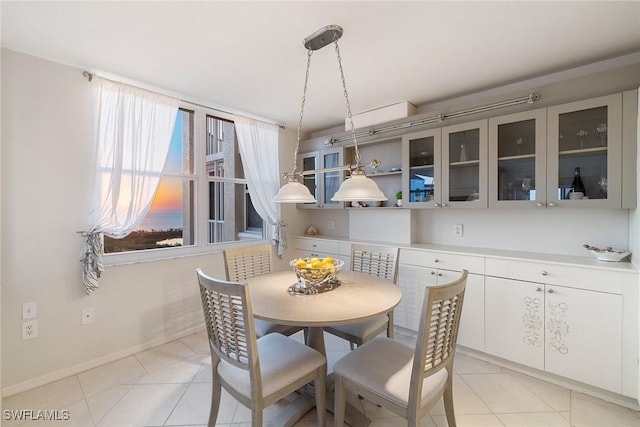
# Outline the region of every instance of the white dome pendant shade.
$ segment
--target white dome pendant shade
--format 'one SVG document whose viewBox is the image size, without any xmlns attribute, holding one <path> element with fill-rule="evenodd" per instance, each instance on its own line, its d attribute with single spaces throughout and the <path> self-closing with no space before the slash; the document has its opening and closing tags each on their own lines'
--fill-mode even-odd
<svg viewBox="0 0 640 427">
<path fill-rule="evenodd" d="M 274 198 L 273 201 L 277 203 L 316 203 L 315 197 L 311 194 L 309 189 L 305 185 L 301 184 L 296 177 L 291 177 L 286 184 L 282 186 L 277 194 Z"/>
<path fill-rule="evenodd" d="M 366 176 L 362 170 L 356 169 L 352 174 L 352 176 L 344 181 L 331 200 L 339 202 L 356 201 L 386 201 L 389 199 L 380 190 L 374 181 Z"/>
</svg>

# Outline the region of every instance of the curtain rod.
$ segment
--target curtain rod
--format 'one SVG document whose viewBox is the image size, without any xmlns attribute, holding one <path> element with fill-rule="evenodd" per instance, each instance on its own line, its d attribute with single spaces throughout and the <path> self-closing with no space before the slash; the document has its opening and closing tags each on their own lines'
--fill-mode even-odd
<svg viewBox="0 0 640 427">
<path fill-rule="evenodd" d="M 223 110 L 219 108 L 216 108 L 180 98 L 176 98 L 181 102 L 212 110 L 231 115 L 233 116 L 235 113 Z M 82 74 L 90 83 L 94 79 L 95 74 L 85 70 Z M 285 125 L 277 124 L 275 125 L 282 129 L 286 129 Z M 156 92 L 164 96 L 170 96 L 172 95 L 167 95 Z M 144 89 L 147 90 L 149 89 Z M 150 91 L 153 92 L 155 91 Z"/>
<path fill-rule="evenodd" d="M 532 104 L 540 99 L 540 95 L 531 92 L 528 96 L 508 100 L 462 110 L 450 113 L 440 114 L 435 116 L 413 121 L 412 120 L 392 125 L 385 126 L 378 128 L 373 128 L 356 134 L 356 137 L 365 137 L 372 136 L 376 134 L 389 132 L 406 128 L 433 123 L 441 122 L 445 120 L 492 110 L 525 103 Z M 344 136 L 335 138 L 333 137 L 328 138 L 324 145 L 332 145 L 337 142 L 340 142 L 353 139 L 351 135 Z"/>
</svg>

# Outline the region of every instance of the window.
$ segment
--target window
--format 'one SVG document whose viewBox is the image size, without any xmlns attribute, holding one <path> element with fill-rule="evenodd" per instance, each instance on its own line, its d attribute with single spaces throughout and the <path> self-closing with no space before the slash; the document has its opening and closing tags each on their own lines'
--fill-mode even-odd
<svg viewBox="0 0 640 427">
<path fill-rule="evenodd" d="M 247 189 L 237 144 L 233 122 L 223 118 L 202 114 L 202 126 L 198 125 L 198 111 L 179 109 L 167 161 L 157 193 L 147 214 L 142 222 L 130 235 L 123 239 L 104 238 L 104 252 L 108 254 L 146 250 L 198 246 L 200 241 L 208 245 L 253 238 L 261 239 L 265 235 L 263 222 L 253 206 Z M 195 136 L 197 128 L 205 128 L 206 136 L 203 144 L 198 144 Z M 202 209 L 198 215 L 198 200 L 204 201 L 206 209 Z"/>
<path fill-rule="evenodd" d="M 207 116 L 207 142 L 206 163 L 209 191 L 208 243 L 212 244 L 252 238 L 263 238 L 263 221 L 256 213 L 247 191 L 242 164 L 238 150 L 233 122 L 213 116 Z"/>
</svg>

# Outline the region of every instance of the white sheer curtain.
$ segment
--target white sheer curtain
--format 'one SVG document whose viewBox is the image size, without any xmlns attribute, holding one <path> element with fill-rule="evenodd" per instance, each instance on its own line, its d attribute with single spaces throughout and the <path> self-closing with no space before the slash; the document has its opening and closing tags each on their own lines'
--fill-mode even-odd
<svg viewBox="0 0 640 427">
<path fill-rule="evenodd" d="M 97 91 L 97 137 L 96 179 L 88 229 L 83 235 L 86 239 L 83 254 L 83 281 L 87 294 L 98 288 L 97 281 L 103 271 L 101 234 L 114 238 L 123 238 L 133 231 L 146 215 L 157 190 L 169 149 L 175 123 L 179 100 L 101 78 L 95 78 L 93 83 Z"/>
<path fill-rule="evenodd" d="M 257 212 L 265 222 L 275 227 L 273 239 L 277 245 L 278 256 L 281 256 L 286 244 L 286 239 L 280 213 L 280 206 L 272 201 L 280 187 L 280 177 L 278 155 L 278 141 L 279 131 L 278 126 L 235 115 L 234 120 L 240 153 L 251 199 Z"/>
</svg>

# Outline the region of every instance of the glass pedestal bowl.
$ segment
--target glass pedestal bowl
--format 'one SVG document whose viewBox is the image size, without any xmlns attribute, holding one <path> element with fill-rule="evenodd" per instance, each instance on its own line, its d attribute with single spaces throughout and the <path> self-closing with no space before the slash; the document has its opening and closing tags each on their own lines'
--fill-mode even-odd
<svg viewBox="0 0 640 427">
<path fill-rule="evenodd" d="M 291 261 L 289 266 L 296 272 L 297 282 L 289 287 L 289 292 L 293 294 L 315 294 L 325 292 L 333 289 L 340 285 L 338 274 L 344 263 L 344 261 L 326 257 L 328 258 L 298 258 Z"/>
</svg>

